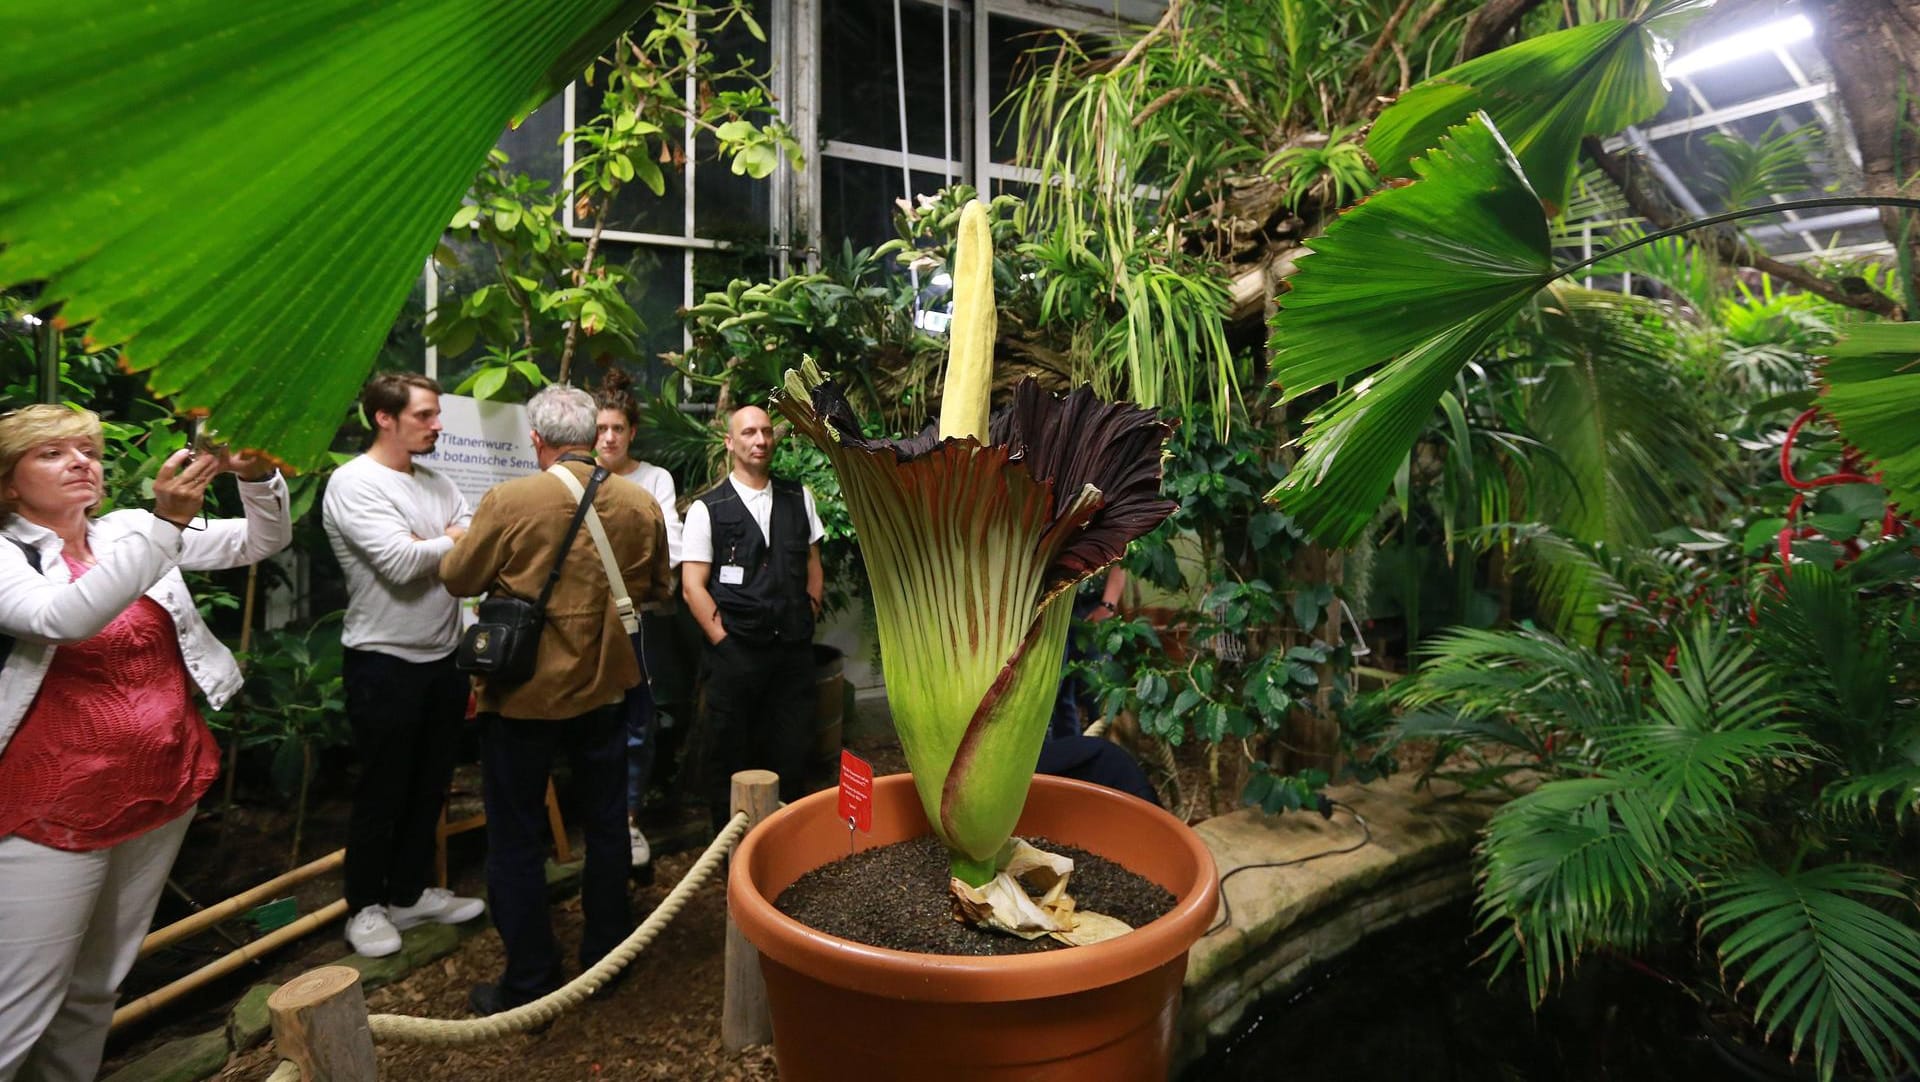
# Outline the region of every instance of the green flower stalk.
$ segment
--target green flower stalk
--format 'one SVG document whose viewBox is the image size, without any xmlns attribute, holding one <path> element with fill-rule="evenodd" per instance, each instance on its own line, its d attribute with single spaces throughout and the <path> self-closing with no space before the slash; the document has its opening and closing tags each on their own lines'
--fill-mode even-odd
<svg viewBox="0 0 1920 1082">
<path fill-rule="evenodd" d="M 955 260 L 955 310 L 942 421 L 903 441 L 865 438 L 843 394 L 811 362 L 787 374 L 785 391 L 774 396 L 782 412 L 829 456 L 839 476 L 868 568 L 890 706 L 926 815 L 950 852 L 953 877 L 978 888 L 994 878 L 1026 798 L 1058 686 L 1074 586 L 1119 559 L 1128 542 L 1158 526 L 1178 505 L 1160 497 L 1161 457 L 1172 426 L 1133 404 L 1101 402 L 1085 387 L 1058 398 L 1027 379 L 1015 387 L 1011 406 L 985 424 L 992 369 L 992 255 L 983 206 L 975 202 L 964 213 Z"/>
</svg>

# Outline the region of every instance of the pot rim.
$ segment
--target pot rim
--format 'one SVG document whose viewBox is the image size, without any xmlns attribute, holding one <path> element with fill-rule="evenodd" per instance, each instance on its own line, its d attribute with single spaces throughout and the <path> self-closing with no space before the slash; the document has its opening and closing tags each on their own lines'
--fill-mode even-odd
<svg viewBox="0 0 1920 1082">
<path fill-rule="evenodd" d="M 733 854 L 728 891 L 730 911 L 743 932 L 764 956 L 818 980 L 884 997 L 956 1002 L 1023 1000 L 1070 994 L 1108 985 L 1181 959 L 1214 919 L 1218 904 L 1219 881 L 1212 855 L 1197 833 L 1162 808 L 1104 786 L 1037 774 L 1034 788 L 1061 790 L 1064 796 L 1109 805 L 1097 814 L 1130 816 L 1140 822 L 1128 832 L 1142 838 L 1141 845 L 1175 844 L 1185 849 L 1195 871 L 1191 882 L 1165 887 L 1177 896 L 1174 907 L 1156 920 L 1123 936 L 1092 945 L 1030 954 L 991 957 L 925 954 L 861 944 L 811 928 L 778 911 L 753 878 L 755 851 L 762 845 L 774 844 L 783 827 L 805 816 L 809 810 L 838 799 L 834 788 L 812 794 L 775 812 L 747 835 Z M 874 779 L 876 800 L 893 787 L 913 788 L 911 774 L 899 773 Z M 1124 865 L 1125 858 L 1101 854 Z"/>
</svg>

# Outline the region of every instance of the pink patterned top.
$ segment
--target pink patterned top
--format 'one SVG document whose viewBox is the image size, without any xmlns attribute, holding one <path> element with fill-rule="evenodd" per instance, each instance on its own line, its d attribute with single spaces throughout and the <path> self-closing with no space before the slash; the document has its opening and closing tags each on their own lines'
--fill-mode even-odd
<svg viewBox="0 0 1920 1082">
<path fill-rule="evenodd" d="M 14 836 L 55 849 L 80 852 L 104 849 L 139 836 L 191 810 L 215 779 L 220 767 L 218 747 L 196 707 L 172 617 L 153 599 L 142 596 L 91 639 L 59 646 L 32 706 L 0 756 L 0 837 Z M 89 567 L 64 556 L 76 580 Z"/>
</svg>

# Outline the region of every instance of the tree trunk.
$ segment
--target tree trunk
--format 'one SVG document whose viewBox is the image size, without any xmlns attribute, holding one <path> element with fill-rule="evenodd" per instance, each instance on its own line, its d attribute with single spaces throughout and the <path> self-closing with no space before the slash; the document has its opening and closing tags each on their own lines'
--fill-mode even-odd
<svg viewBox="0 0 1920 1082">
<path fill-rule="evenodd" d="M 1863 195 L 1920 197 L 1920 10 L 1909 0 L 1812 0 L 1818 41 L 1829 62 L 1836 90 L 1860 151 Z M 1920 305 L 1913 276 L 1920 267 L 1920 214 L 1885 207 L 1880 212 L 1889 240 L 1895 245 L 1906 282 L 1905 302 L 1909 318 Z"/>
</svg>

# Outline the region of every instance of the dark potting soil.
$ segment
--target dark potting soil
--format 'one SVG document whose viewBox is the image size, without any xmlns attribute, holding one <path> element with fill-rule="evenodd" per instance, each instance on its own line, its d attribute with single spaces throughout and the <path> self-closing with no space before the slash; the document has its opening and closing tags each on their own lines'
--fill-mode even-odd
<svg viewBox="0 0 1920 1082">
<path fill-rule="evenodd" d="M 1067 947 L 1049 937 L 1028 941 L 1009 934 L 978 929 L 954 919 L 948 891 L 949 872 L 946 849 L 929 835 L 860 852 L 808 872 L 784 891 L 774 903 L 781 912 L 814 929 L 867 945 L 919 953 L 984 956 L 1033 953 Z M 1068 887 L 1078 909 L 1112 916 L 1137 929 L 1171 910 L 1176 898 L 1162 887 L 1096 854 L 1031 836 L 1029 843 L 1075 861 Z"/>
</svg>

